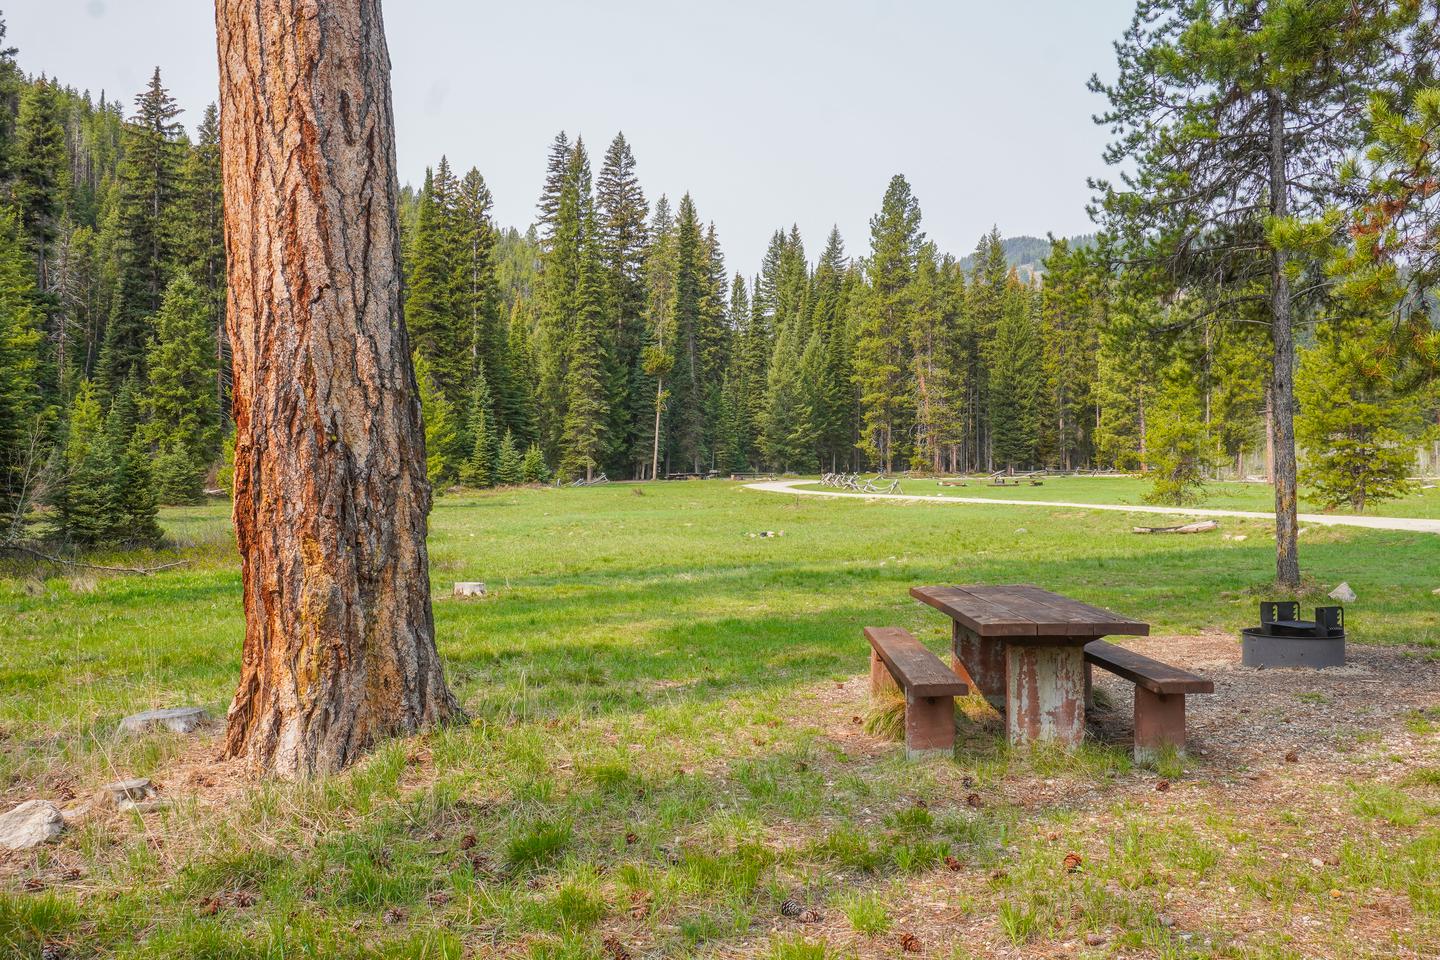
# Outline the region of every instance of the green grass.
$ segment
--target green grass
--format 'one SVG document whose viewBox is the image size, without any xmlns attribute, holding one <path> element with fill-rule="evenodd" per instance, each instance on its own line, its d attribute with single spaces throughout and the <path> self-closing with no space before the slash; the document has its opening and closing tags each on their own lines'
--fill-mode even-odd
<svg viewBox="0 0 1440 960">
<path fill-rule="evenodd" d="M 42 944 L 62 944 L 74 958 L 306 956 L 458 957 L 492 949 L 514 956 L 605 957 L 604 936 L 617 936 L 634 955 L 851 956 L 851 946 L 784 925 L 777 908 L 787 896 L 840 911 L 852 936 L 898 935 L 900 901 L 943 880 L 967 885 L 950 902 L 986 915 L 997 945 L 1074 938 L 1078 923 L 1114 931 L 1127 949 L 1177 956 L 1178 933 L 1156 923 L 1174 884 L 1219 883 L 1260 908 L 1344 889 L 1384 888 L 1411 902 L 1421 939 L 1438 924 L 1431 780 L 1350 794 L 1348 804 L 1386 838 L 1354 837 L 1353 854 L 1319 892 L 1267 845 L 1280 841 L 1207 820 L 1204 805 L 1132 811 L 1090 838 L 1083 872 L 1065 873 L 1049 833 L 1070 830 L 1071 810 L 1013 799 L 1015 782 L 1048 782 L 1073 798 L 1133 781 L 1157 797 L 1122 750 L 1099 743 L 1072 755 L 1011 750 L 984 724 L 965 722 L 955 762 L 906 765 L 898 748 L 859 753 L 822 726 L 819 696 L 867 670 L 863 625 L 903 625 L 940 651 L 948 624 L 906 595 L 912 584 L 1031 581 L 1151 621 L 1156 633 L 1236 628 L 1252 620 L 1274 565 L 1261 521 L 1235 521 L 1249 539 L 1134 537 L 1125 515 L 1022 507 L 948 507 L 781 496 L 700 482 L 531 491 L 440 498 L 432 517 L 431 552 L 438 644 L 471 723 L 384 746 L 348 774 L 318 783 L 249 788 L 214 808 L 185 803 L 141 821 L 83 826 L 18 868 L 46 888 L 31 894 L 0 880 L 0 957 L 35 957 Z M 146 578 L 69 575 L 14 565 L 0 570 L 0 788 L 9 799 L 86 791 L 121 775 L 156 775 L 170 796 L 184 791 L 165 776 L 189 742 L 177 737 L 117 738 L 118 718 L 141 708 L 201 704 L 222 716 L 238 673 L 240 583 L 223 503 L 163 513 L 162 521 L 191 565 Z M 1440 607 L 1430 595 L 1440 563 L 1440 537 L 1395 532 L 1327 529 L 1306 535 L 1302 561 L 1317 585 L 1347 579 L 1361 596 L 1349 614 L 1354 641 L 1440 647 Z M 487 599 L 456 602 L 447 588 L 456 579 L 487 581 Z M 1416 714 L 1414 735 L 1433 735 L 1433 717 Z M 1297 850 L 1316 840 L 1284 826 Z M 863 712 L 862 682 L 843 692 Z M 1222 928 L 1191 931 L 1227 943 Z"/>
<path fill-rule="evenodd" d="M 937 495 L 989 499 L 1132 505 L 1145 505 L 1150 482 L 1135 476 L 1096 477 L 1047 477 L 1041 485 L 992 486 L 985 477 L 967 477 L 964 487 L 940 486 L 936 479 L 901 479 L 901 493 L 928 496 Z M 1198 507 L 1252 511 L 1274 511 L 1274 493 L 1267 484 L 1246 482 L 1213 482 L 1204 487 Z M 1367 515 L 1440 519 L 1440 486 L 1433 480 L 1426 480 L 1405 497 L 1372 505 L 1365 510 Z M 1302 488 L 1299 508 L 1306 513 L 1328 512 Z"/>
</svg>

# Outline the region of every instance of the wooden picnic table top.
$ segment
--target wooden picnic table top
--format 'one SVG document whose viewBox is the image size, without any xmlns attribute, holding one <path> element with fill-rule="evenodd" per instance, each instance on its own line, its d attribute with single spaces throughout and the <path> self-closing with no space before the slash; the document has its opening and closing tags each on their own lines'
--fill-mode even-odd
<svg viewBox="0 0 1440 960">
<path fill-rule="evenodd" d="M 944 613 L 977 636 L 1010 638 L 1023 643 L 1028 637 L 1061 643 L 1079 643 L 1110 635 L 1149 635 L 1149 625 L 1032 585 L 1003 585 L 926 586 L 910 588 L 912 596 Z"/>
</svg>

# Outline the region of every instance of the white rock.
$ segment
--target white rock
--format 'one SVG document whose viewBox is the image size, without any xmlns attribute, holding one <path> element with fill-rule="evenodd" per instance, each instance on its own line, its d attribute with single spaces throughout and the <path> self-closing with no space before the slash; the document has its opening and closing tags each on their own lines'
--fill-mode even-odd
<svg viewBox="0 0 1440 960">
<path fill-rule="evenodd" d="M 0 816 L 0 847 L 16 850 L 30 849 L 55 839 L 65 829 L 65 822 L 58 807 L 48 801 L 32 800 L 23 803 L 6 813 Z"/>
<path fill-rule="evenodd" d="M 210 720 L 208 713 L 203 708 L 175 708 L 170 709 L 146 711 L 123 719 L 119 728 L 121 733 L 143 733 L 162 726 L 176 733 L 187 734 L 194 732 Z"/>
<path fill-rule="evenodd" d="M 454 583 L 453 592 L 453 596 L 458 597 L 482 597 L 486 595 L 486 584 L 480 581 L 468 582 L 463 581 Z"/>
<path fill-rule="evenodd" d="M 1432 590 L 1432 595 L 1436 596 L 1440 596 L 1440 586 Z"/>
<path fill-rule="evenodd" d="M 1358 597 L 1347 582 L 1343 582 L 1327 595 L 1330 598 L 1345 603 L 1355 602 Z"/>
</svg>

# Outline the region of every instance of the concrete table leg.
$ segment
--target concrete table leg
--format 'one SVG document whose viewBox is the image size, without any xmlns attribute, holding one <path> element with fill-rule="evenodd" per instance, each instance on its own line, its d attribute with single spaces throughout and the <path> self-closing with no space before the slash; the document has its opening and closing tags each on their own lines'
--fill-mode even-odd
<svg viewBox="0 0 1440 960">
<path fill-rule="evenodd" d="M 1007 678 L 1006 716 L 1009 741 L 1014 744 L 1026 744 L 1038 741 L 1055 742 L 1069 749 L 1080 745 L 1084 732 L 1084 667 L 1083 648 L 1078 645 L 1062 645 L 1007 644 L 1005 651 Z"/>
<path fill-rule="evenodd" d="M 906 696 L 905 731 L 907 759 L 914 760 L 932 756 L 953 756 L 955 737 L 954 696 L 939 696 L 931 697 L 917 696 L 907 691 Z"/>
<path fill-rule="evenodd" d="M 1005 644 L 1000 640 L 976 636 L 955 622 L 953 633 L 953 657 L 958 668 L 956 672 L 972 691 L 981 693 L 992 706 L 1003 713 L 1006 708 L 1006 673 Z"/>
<path fill-rule="evenodd" d="M 1152 762 L 1166 746 L 1172 747 L 1179 753 L 1183 753 L 1186 745 L 1185 694 L 1157 694 L 1136 685 L 1134 700 L 1134 754 L 1137 761 Z"/>
</svg>

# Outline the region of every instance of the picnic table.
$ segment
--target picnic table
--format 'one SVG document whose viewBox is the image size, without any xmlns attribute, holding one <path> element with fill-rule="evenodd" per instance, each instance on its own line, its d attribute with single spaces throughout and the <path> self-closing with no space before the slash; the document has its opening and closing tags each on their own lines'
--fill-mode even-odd
<svg viewBox="0 0 1440 960">
<path fill-rule="evenodd" d="M 1148 636 L 1150 625 L 1031 585 L 914 586 L 910 595 L 946 614 L 953 622 L 953 648 L 955 672 L 1005 715 L 1008 740 L 1017 744 L 1050 740 L 1074 748 L 1083 739 L 1086 683 L 1085 646 L 1101 637 L 1113 635 Z"/>
</svg>

